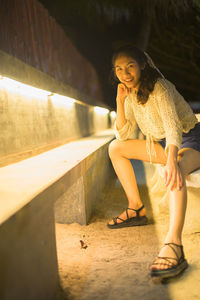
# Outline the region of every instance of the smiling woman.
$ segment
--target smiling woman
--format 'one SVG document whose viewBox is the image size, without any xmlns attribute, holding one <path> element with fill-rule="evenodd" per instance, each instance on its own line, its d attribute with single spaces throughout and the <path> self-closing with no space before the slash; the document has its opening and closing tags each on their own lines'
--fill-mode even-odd
<svg viewBox="0 0 200 300">
<path fill-rule="evenodd" d="M 184 256 L 182 241 L 182 233 L 185 215 L 187 199 L 187 190 L 185 182 L 186 176 L 196 169 L 200 168 L 200 124 L 189 106 L 183 98 L 178 92 L 173 84 L 164 78 L 164 77 L 155 66 L 148 54 L 133 46 L 125 46 L 117 51 L 113 57 L 113 74 L 118 83 L 116 100 L 117 110 L 115 126 L 116 139 L 110 143 L 109 150 L 109 154 L 115 171 L 123 187 L 127 197 L 128 202 L 128 206 L 124 212 L 119 216 L 112 219 L 107 225 L 111 229 L 134 226 L 148 225 L 148 220 L 146 216 L 146 211 L 139 193 L 135 176 L 130 160 L 133 159 L 162 164 L 165 165 L 164 170 L 165 185 L 169 192 L 170 196 L 170 220 L 169 229 L 162 248 L 157 258 L 151 268 L 151 276 L 164 278 L 173 277 L 183 271 L 187 266 L 187 262 Z M 136 127 L 136 123 L 146 138 L 146 140 L 133 139 L 133 134 Z M 161 142 L 164 138 L 166 142 L 164 146 Z"/>
<path fill-rule="evenodd" d="M 138 48 L 134 48 L 127 46 L 125 46 L 118 49 L 114 54 L 112 59 L 112 63 L 113 67 L 112 70 L 111 79 L 118 83 L 120 82 L 124 84 L 128 89 L 134 89 L 137 94 L 138 102 L 144 104 L 148 100 L 149 94 L 153 91 L 155 83 L 157 79 L 162 77 L 162 74 L 154 67 L 148 63 L 149 57 L 143 52 L 141 52 Z"/>
<path fill-rule="evenodd" d="M 128 89 L 132 89 L 133 88 L 137 90 L 139 86 L 139 81 L 141 73 L 139 64 L 130 57 L 123 56 L 119 56 L 116 60 L 115 65 L 115 71 L 116 75 L 120 82 L 124 83 L 125 85 Z"/>
</svg>

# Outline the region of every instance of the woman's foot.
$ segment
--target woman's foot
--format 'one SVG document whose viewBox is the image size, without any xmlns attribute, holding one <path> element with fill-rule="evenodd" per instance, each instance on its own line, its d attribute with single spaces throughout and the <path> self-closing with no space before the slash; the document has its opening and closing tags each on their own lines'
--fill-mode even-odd
<svg viewBox="0 0 200 300">
<path fill-rule="evenodd" d="M 136 217 L 136 210 L 140 210 L 139 212 L 139 216 L 141 216 L 141 217 L 146 215 L 146 210 L 144 206 L 141 210 L 140 208 L 144 205 L 142 203 L 140 206 L 136 208 L 134 207 L 130 207 L 125 210 L 121 215 L 116 218 L 112 219 L 108 224 L 110 225 L 114 225 L 116 220 L 117 223 L 121 223 L 129 218 Z M 128 212 L 128 217 L 127 215 Z"/>
<path fill-rule="evenodd" d="M 148 221 L 147 217 L 145 215 L 146 211 L 144 207 L 144 205 L 143 205 L 138 209 L 128 208 L 118 217 L 112 218 L 114 219 L 107 224 L 107 225 L 110 229 L 127 227 L 134 226 L 138 226 L 147 225 Z M 124 219 L 121 218 L 124 217 Z"/>
<path fill-rule="evenodd" d="M 188 265 L 187 262 L 184 257 L 183 246 L 179 244 L 173 243 L 165 243 L 156 259 L 153 263 L 151 267 L 151 276 L 153 277 L 157 277 L 166 278 L 175 276 L 182 272 Z"/>
</svg>

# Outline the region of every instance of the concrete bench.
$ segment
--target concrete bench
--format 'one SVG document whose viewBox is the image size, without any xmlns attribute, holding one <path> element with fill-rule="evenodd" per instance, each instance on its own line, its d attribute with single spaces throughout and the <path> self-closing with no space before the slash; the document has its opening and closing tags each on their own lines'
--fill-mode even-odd
<svg viewBox="0 0 200 300">
<path fill-rule="evenodd" d="M 112 170 L 107 151 L 108 145 L 113 138 L 113 130 L 107 130 L 96 135 L 78 140 L 59 147 L 36 156 L 8 166 L 0 168 L 0 257 L 1 261 L 0 280 L 1 291 L 0 296 L 1 300 L 10 299 L 55 299 L 55 292 L 58 286 L 58 272 L 55 233 L 55 221 L 68 223 L 75 222 L 82 224 L 87 224 L 92 214 L 92 211 L 98 198 L 99 193 L 111 174 Z"/>
</svg>

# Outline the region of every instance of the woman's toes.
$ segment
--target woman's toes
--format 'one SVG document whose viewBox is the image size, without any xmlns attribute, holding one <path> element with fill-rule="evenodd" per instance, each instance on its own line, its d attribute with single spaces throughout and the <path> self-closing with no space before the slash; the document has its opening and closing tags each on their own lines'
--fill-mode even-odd
<svg viewBox="0 0 200 300">
<path fill-rule="evenodd" d="M 164 270 L 162 269 L 167 269 L 171 267 L 170 262 L 169 264 L 165 261 L 162 259 L 157 259 L 153 264 L 151 268 L 153 269 Z"/>
<path fill-rule="evenodd" d="M 110 225 L 113 225 L 114 223 L 114 221 L 112 220 L 111 221 L 110 220 L 108 224 Z"/>
</svg>

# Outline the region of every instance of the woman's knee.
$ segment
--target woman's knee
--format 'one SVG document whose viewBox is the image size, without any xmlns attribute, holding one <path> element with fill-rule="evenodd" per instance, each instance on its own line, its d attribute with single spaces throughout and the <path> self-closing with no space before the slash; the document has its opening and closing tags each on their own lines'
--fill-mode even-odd
<svg viewBox="0 0 200 300">
<path fill-rule="evenodd" d="M 111 158 L 117 155 L 120 155 L 120 147 L 121 141 L 120 141 L 116 139 L 114 140 L 109 144 L 108 151 L 109 157 Z"/>
</svg>

